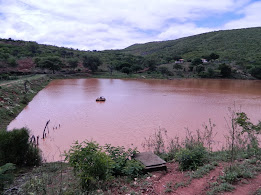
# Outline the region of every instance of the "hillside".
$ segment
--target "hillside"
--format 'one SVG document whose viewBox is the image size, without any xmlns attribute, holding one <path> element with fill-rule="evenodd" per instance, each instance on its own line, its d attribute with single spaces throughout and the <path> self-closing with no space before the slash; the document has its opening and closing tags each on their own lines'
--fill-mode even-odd
<svg viewBox="0 0 261 195">
<path fill-rule="evenodd" d="M 224 60 L 235 61 L 238 63 L 256 65 L 261 65 L 261 51 L 260 47 L 261 43 L 261 27 L 256 28 L 251 28 L 232 30 L 226 30 L 213 32 L 182 38 L 175 40 L 166 41 L 158 42 L 153 42 L 142 44 L 135 44 L 126 48 L 122 51 L 129 54 L 145 56 L 152 56 L 163 61 L 167 61 L 175 56 L 180 56 L 186 60 L 192 60 L 195 58 L 200 58 L 205 55 L 209 55 L 211 52 L 216 53 L 220 56 L 220 60 Z"/>
<path fill-rule="evenodd" d="M 244 29 L 230 30 L 212 32 L 168 41 L 153 42 L 142 44 L 135 44 L 122 50 L 89 51 L 39 44 L 35 42 L 7 39 L 0 39 L 0 80 L 10 79 L 7 74 L 19 74 L 52 73 L 58 72 L 59 74 L 94 73 L 105 74 L 111 76 L 114 71 L 124 76 L 134 74 L 140 77 L 139 73 L 144 73 L 145 77 L 158 78 L 217 78 L 252 79 L 256 78 L 261 80 L 261 27 Z M 178 64 L 175 61 L 181 58 L 185 60 Z M 211 55 L 218 58 L 210 58 Z M 207 59 L 204 63 L 202 58 Z"/>
</svg>

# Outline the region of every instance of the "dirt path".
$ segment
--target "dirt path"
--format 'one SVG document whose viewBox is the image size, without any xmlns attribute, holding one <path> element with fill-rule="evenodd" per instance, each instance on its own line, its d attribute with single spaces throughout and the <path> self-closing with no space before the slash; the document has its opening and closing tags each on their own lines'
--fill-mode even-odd
<svg viewBox="0 0 261 195">
<path fill-rule="evenodd" d="M 168 172 L 153 172 L 152 175 L 154 176 L 146 180 L 153 182 L 152 183 L 153 189 L 153 194 L 161 195 L 165 194 L 176 195 L 206 195 L 211 189 L 211 183 L 217 182 L 217 180 L 223 173 L 224 167 L 227 166 L 227 163 L 222 163 L 209 173 L 202 178 L 189 180 L 191 179 L 186 172 L 182 172 L 178 170 L 178 163 L 167 163 Z M 226 195 L 253 195 L 261 186 L 261 173 L 253 179 L 246 179 L 235 185 L 236 189 L 232 192 L 224 192 L 219 194 Z"/>
<path fill-rule="evenodd" d="M 154 175 L 157 177 L 153 180 L 154 186 L 154 190 L 156 194 L 165 194 L 168 192 L 167 194 L 184 195 L 193 195 L 206 194 L 210 187 L 210 183 L 215 182 L 218 177 L 223 174 L 223 163 L 219 166 L 218 166 L 207 175 L 202 178 L 190 180 L 190 176 L 187 175 L 187 173 L 179 171 L 178 168 L 178 164 L 176 163 L 168 163 L 167 165 L 168 169 L 168 173 L 158 172 L 157 171 Z"/>
</svg>

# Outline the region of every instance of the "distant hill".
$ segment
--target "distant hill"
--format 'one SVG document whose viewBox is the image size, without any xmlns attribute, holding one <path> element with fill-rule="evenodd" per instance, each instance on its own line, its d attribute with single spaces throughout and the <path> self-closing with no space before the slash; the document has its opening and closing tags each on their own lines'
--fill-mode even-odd
<svg viewBox="0 0 261 195">
<path fill-rule="evenodd" d="M 57 72 L 63 74 L 106 72 L 112 74 L 113 71 L 124 73 L 128 75 L 141 73 L 158 76 L 178 78 L 193 78 L 197 77 L 210 78 L 215 78 L 224 77 L 228 78 L 249 79 L 256 78 L 261 79 L 261 27 L 256 28 L 252 28 L 211 32 L 193 36 L 167 41 L 153 42 L 142 44 L 135 44 L 122 50 L 88 51 L 83 51 L 76 49 L 40 44 L 35 42 L 9 39 L 0 39 L 0 80 L 9 77 L 5 74 L 23 74 L 46 73 L 53 73 Z M 183 58 L 182 64 L 177 64 L 175 60 Z M 209 56 L 218 56 L 216 59 Z M 206 61 L 202 60 L 203 57 Z"/>
<path fill-rule="evenodd" d="M 182 38 L 175 40 L 155 42 L 151 42 L 143 44 L 135 44 L 126 48 L 122 52 L 135 55 L 146 56 L 150 56 L 162 61 L 163 62 L 172 58 L 175 56 L 180 56 L 186 60 L 192 60 L 195 58 L 199 58 L 205 55 L 209 55 L 211 53 L 216 53 L 220 55 L 220 59 L 223 60 L 235 61 L 242 64 L 261 65 L 261 26 L 256 28 L 251 28 L 231 30 L 226 30 L 211 32 L 193 36 Z"/>
</svg>

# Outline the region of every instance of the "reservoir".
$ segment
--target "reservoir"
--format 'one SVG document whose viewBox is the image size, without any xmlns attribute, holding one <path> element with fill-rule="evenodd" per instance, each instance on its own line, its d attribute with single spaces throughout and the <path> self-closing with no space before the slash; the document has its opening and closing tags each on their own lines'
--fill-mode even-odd
<svg viewBox="0 0 261 195">
<path fill-rule="evenodd" d="M 246 113 L 253 123 L 257 123 L 261 118 L 261 81 L 196 79 L 174 80 L 148 80 L 142 79 L 138 80 L 126 79 L 90 79 L 76 79 L 54 80 L 34 97 L 34 98 L 24 109 L 8 126 L 8 130 L 15 128 L 28 127 L 31 131 L 31 135 L 39 136 L 39 146 L 43 152 L 43 156 L 46 161 L 54 161 L 62 159 L 61 155 L 77 140 L 81 142 L 85 140 L 92 140 L 96 141 L 101 145 L 109 143 L 115 146 L 136 147 L 141 151 L 143 150 L 142 144 L 145 138 L 149 138 L 154 132 L 160 128 L 166 129 L 169 137 L 179 136 L 182 140 L 186 135 L 186 128 L 194 132 L 198 129 L 203 129 L 202 124 L 208 124 L 209 119 L 215 124 L 214 131 L 218 134 L 215 136 L 216 148 L 220 148 L 225 145 L 223 136 L 228 134 L 226 119 L 229 115 L 228 108 L 233 107 Z M 42 139 L 42 135 L 45 125 L 48 120 L 50 120 L 46 139 Z M 95 102 L 96 98 L 103 95 L 107 100 L 104 102 Z"/>
</svg>

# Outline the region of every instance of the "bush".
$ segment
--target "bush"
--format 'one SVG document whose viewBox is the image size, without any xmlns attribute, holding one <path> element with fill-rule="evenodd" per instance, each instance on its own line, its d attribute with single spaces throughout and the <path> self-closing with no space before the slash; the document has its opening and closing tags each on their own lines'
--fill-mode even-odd
<svg viewBox="0 0 261 195">
<path fill-rule="evenodd" d="M 201 143 L 197 143 L 192 146 L 183 148 L 178 152 L 177 153 L 175 157 L 176 160 L 179 164 L 180 169 L 183 170 L 194 170 L 203 165 L 207 160 L 207 151 L 205 147 Z"/>
<path fill-rule="evenodd" d="M 183 69 L 183 68 L 182 64 L 178 64 L 176 62 L 173 66 L 173 70 L 174 69 L 180 70 Z"/>
<path fill-rule="evenodd" d="M 252 67 L 250 70 L 250 74 L 255 77 L 259 79 L 261 79 L 261 66 L 255 66 L 257 67 Z"/>
<path fill-rule="evenodd" d="M 243 178 L 250 178 L 254 177 L 255 172 L 256 174 L 257 168 L 255 164 L 251 164 L 247 162 L 246 162 L 242 164 L 235 164 L 230 166 L 225 169 L 225 174 L 222 176 L 221 177 L 222 180 L 228 183 L 233 184 L 239 181 Z"/>
<path fill-rule="evenodd" d="M 122 170 L 122 173 L 127 176 L 129 176 L 133 178 L 139 176 L 142 172 L 144 167 L 143 166 L 141 163 L 135 160 L 128 160 Z"/>
<path fill-rule="evenodd" d="M 137 153 L 137 149 L 128 149 L 126 152 L 124 147 L 114 147 L 107 143 L 104 147 L 93 141 L 85 141 L 79 144 L 77 141 L 65 155 L 70 164 L 74 169 L 75 173 L 79 176 L 81 180 L 82 188 L 86 190 L 93 190 L 105 183 L 104 182 L 109 180 L 113 176 L 124 175 L 132 177 L 136 177 L 143 171 L 143 166 L 138 162 L 134 160 L 131 160 L 131 157 Z"/>
<path fill-rule="evenodd" d="M 102 147 L 94 141 L 88 142 L 90 141 L 85 141 L 81 143 L 76 142 L 66 154 L 65 153 L 66 159 L 64 160 L 69 160 L 70 165 L 74 168 L 75 173 L 80 177 L 81 181 L 82 188 L 88 190 L 92 190 L 98 187 L 103 181 L 107 181 L 110 177 L 112 172 L 113 163 L 114 163 L 110 157 L 106 155 L 106 153 L 102 151 Z"/>
<path fill-rule="evenodd" d="M 0 131 L 0 166 L 5 164 L 8 163 L 13 163 L 19 166 L 29 166 L 38 165 L 41 163 L 41 159 L 40 152 L 38 148 L 36 148 L 29 143 L 29 131 L 26 127 L 21 129 L 15 129 L 11 131 Z"/>
<path fill-rule="evenodd" d="M 232 70 L 230 66 L 223 63 L 224 64 L 219 65 L 219 70 L 222 72 L 220 72 L 222 77 L 226 78 L 231 76 Z"/>
<path fill-rule="evenodd" d="M 140 174 L 143 168 L 143 166 L 139 163 L 134 160 L 131 160 L 131 156 L 132 157 L 138 152 L 135 147 L 135 149 L 128 149 L 126 152 L 124 147 L 116 147 L 109 145 L 111 144 L 106 144 L 104 147 L 105 150 L 110 157 L 114 162 L 112 170 L 112 174 L 116 176 L 121 175 L 135 176 L 135 177 Z"/>
</svg>

